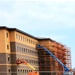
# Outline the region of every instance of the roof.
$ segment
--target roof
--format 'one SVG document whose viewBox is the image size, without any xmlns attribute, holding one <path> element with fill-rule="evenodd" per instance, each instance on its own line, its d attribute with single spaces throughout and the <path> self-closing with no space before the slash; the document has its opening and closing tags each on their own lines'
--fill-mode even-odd
<svg viewBox="0 0 75 75">
<path fill-rule="evenodd" d="M 15 30 L 16 31 L 28 36 L 35 39 L 40 41 L 45 40 L 50 40 L 50 41 L 58 43 L 59 44 L 61 43 L 59 43 L 54 40 L 53 40 L 50 38 L 41 38 L 43 37 L 39 38 L 41 37 L 36 37 L 27 33 L 16 28 L 11 28 L 4 26 L 0 26 L 0 29 L 5 29 L 11 31 Z"/>
<path fill-rule="evenodd" d="M 11 28 L 4 26 L 0 26 L 0 29 L 5 29 L 11 31 L 15 30 L 16 31 L 28 36 L 35 39 L 39 39 L 38 38 L 27 33 L 16 28 Z"/>
<path fill-rule="evenodd" d="M 50 38 L 44 38 L 40 37 L 42 38 L 37 37 L 39 41 L 45 40 L 49 40 L 53 42 L 55 41 Z"/>
<path fill-rule="evenodd" d="M 49 40 L 54 41 L 52 39 L 48 38 L 42 38 L 41 36 L 41 38 L 33 36 L 27 33 L 16 28 L 11 28 L 4 26 L 0 26 L 0 29 L 5 29 L 11 31 L 15 30 L 16 31 L 28 36 L 38 40 Z"/>
</svg>

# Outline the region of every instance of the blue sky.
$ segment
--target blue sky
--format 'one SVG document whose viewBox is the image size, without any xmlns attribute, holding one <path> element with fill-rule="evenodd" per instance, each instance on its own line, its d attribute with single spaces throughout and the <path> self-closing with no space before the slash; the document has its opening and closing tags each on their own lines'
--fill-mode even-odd
<svg viewBox="0 0 75 75">
<path fill-rule="evenodd" d="M 72 65 L 73 69 L 75 66 L 75 53 L 74 55 L 75 51 L 75 45 L 74 47 L 75 41 L 75 34 L 74 36 L 75 28 L 75 2 L 71 1 L 72 2 L 68 1 L 64 1 L 62 2 L 56 1 L 58 2 L 52 1 L 54 2 L 50 1 L 0 1 L 0 26 L 3 26 L 14 27 L 24 31 L 35 36 L 40 37 L 46 37 L 51 38 L 57 41 L 62 43 L 62 44 L 66 45 L 71 48 Z"/>
</svg>

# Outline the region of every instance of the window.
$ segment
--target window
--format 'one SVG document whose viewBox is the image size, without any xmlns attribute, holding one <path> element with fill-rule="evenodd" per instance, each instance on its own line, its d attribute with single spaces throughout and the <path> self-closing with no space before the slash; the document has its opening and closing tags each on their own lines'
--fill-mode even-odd
<svg viewBox="0 0 75 75">
<path fill-rule="evenodd" d="M 16 38 L 18 38 L 18 35 L 16 33 Z"/>
<path fill-rule="evenodd" d="M 24 69 L 23 72 L 24 74 Z"/>
<path fill-rule="evenodd" d="M 9 55 L 8 57 L 8 61 L 10 61 Z"/>
<path fill-rule="evenodd" d="M 23 40 L 24 42 L 24 38 L 23 36 Z"/>
<path fill-rule="evenodd" d="M 23 52 L 23 47 L 22 50 Z"/>
<path fill-rule="evenodd" d="M 20 49 L 21 51 L 21 46 Z"/>
<path fill-rule="evenodd" d="M 27 53 L 27 48 L 26 51 Z"/>
<path fill-rule="evenodd" d="M 30 52 L 31 54 L 31 49 Z"/>
<path fill-rule="evenodd" d="M 10 72 L 10 69 L 8 69 L 8 72 Z"/>
<path fill-rule="evenodd" d="M 31 59 L 30 62 L 31 64 Z"/>
<path fill-rule="evenodd" d="M 8 38 L 8 33 L 6 33 L 6 37 Z"/>
<path fill-rule="evenodd" d="M 22 35 L 21 37 L 21 42 L 22 40 Z"/>
<path fill-rule="evenodd" d="M 26 74 L 26 69 L 25 72 Z"/>
<path fill-rule="evenodd" d="M 9 45 L 7 45 L 7 49 L 9 49 Z"/>
<path fill-rule="evenodd" d="M 26 42 L 26 37 L 24 39 Z"/>
<path fill-rule="evenodd" d="M 31 43 L 32 45 L 32 41 L 31 39 Z"/>
<path fill-rule="evenodd" d="M 28 62 L 28 59 L 25 60 Z"/>
<path fill-rule="evenodd" d="M 18 68 L 18 73 L 20 71 Z"/>
<path fill-rule="evenodd" d="M 30 44 L 30 40 L 29 38 L 29 42 Z"/>
<path fill-rule="evenodd" d="M 27 41 L 28 43 L 28 39 L 27 37 Z"/>
<path fill-rule="evenodd" d="M 24 47 L 24 51 L 25 53 L 25 49 Z"/>
<path fill-rule="evenodd" d="M 28 74 L 28 69 L 27 72 Z"/>
<path fill-rule="evenodd" d="M 18 47 L 17 45 L 17 49 L 18 51 Z"/>
<path fill-rule="evenodd" d="M 20 39 L 20 34 L 19 36 L 19 41 Z"/>
<path fill-rule="evenodd" d="M 20 71 L 22 72 L 22 68 Z"/>
</svg>

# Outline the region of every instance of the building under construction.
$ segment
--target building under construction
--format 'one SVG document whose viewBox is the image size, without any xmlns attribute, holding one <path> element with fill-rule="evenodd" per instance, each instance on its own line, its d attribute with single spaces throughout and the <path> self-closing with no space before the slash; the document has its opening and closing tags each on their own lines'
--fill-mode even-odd
<svg viewBox="0 0 75 75">
<path fill-rule="evenodd" d="M 40 75 L 62 75 L 62 74 L 64 70 L 64 69 L 55 59 L 50 56 L 49 55 L 47 52 L 42 49 L 37 49 L 36 46 L 37 44 L 41 44 L 40 45 L 45 47 L 49 50 L 64 64 L 69 68 L 71 69 L 71 53 L 68 47 L 65 46 L 60 43 L 57 42 L 49 38 L 38 38 L 31 35 L 18 29 L 14 28 L 10 28 L 3 26 L 5 27 L 0 27 L 0 75 L 27 75 L 29 74 L 27 73 L 32 71 L 32 69 L 25 65 L 17 65 L 16 62 L 18 58 L 22 58 L 32 65 L 32 66 L 36 68 L 36 70 L 40 71 L 41 72 Z M 42 73 L 46 71 L 50 72 L 49 73 L 45 72 L 47 73 Z"/>
<path fill-rule="evenodd" d="M 69 49 L 70 48 L 68 48 L 61 44 L 53 40 L 48 38 L 47 39 L 43 38 L 45 39 L 39 39 L 39 44 L 45 47 L 53 53 L 59 60 L 69 68 L 71 69 L 71 53 Z M 64 70 L 64 68 L 52 57 L 44 50 L 43 49 L 39 49 L 38 51 L 39 55 L 39 70 L 42 71 L 51 71 L 53 72 L 49 72 L 48 75 L 62 75 L 62 74 Z M 45 73 L 40 74 L 43 75 L 45 75 Z"/>
</svg>

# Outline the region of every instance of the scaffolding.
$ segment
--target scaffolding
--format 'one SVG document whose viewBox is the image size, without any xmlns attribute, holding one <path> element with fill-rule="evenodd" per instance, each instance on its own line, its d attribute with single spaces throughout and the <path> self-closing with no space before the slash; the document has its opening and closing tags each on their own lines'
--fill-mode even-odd
<svg viewBox="0 0 75 75">
<path fill-rule="evenodd" d="M 50 41 L 50 40 L 42 40 L 42 41 L 39 41 L 39 44 L 46 47 L 49 50 L 64 64 L 69 68 L 71 69 L 71 57 L 70 56 L 72 55 L 70 54 L 70 50 L 63 45 L 61 44 L 56 42 L 56 41 Z M 40 71 L 62 71 L 57 73 L 57 72 L 51 73 L 49 75 L 62 75 L 63 74 L 64 68 L 54 59 L 52 57 L 48 55 L 48 53 L 42 49 L 38 49 L 38 55 L 39 55 L 39 69 Z M 43 75 L 43 74 L 40 74 L 40 75 Z M 45 74 L 46 75 L 46 74 Z M 48 75 L 48 74 L 47 75 Z"/>
</svg>

